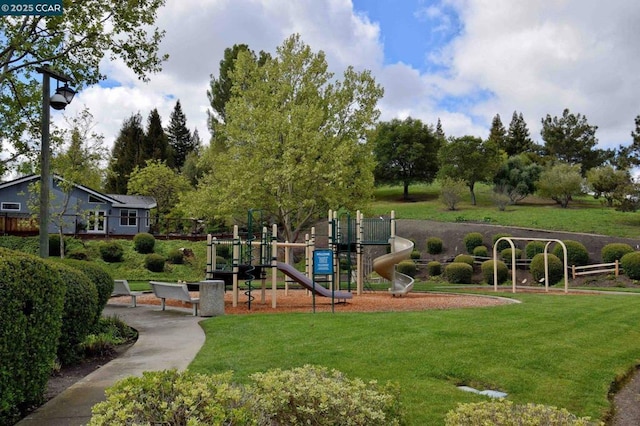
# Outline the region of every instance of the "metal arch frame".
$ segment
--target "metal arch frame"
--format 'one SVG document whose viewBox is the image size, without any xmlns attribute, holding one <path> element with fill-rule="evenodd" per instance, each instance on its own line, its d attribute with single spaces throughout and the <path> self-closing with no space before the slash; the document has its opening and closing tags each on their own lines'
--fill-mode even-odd
<svg viewBox="0 0 640 426">
<path fill-rule="evenodd" d="M 494 272 L 494 291 L 498 291 L 497 263 L 498 259 L 497 252 L 498 242 L 505 240 L 510 244 L 512 251 L 512 293 L 516 293 L 516 270 L 515 247 L 513 241 L 541 241 L 546 242 L 544 253 L 545 279 L 545 291 L 549 292 L 549 278 L 548 255 L 548 249 L 551 243 L 558 243 L 563 247 L 564 279 L 564 292 L 568 294 L 568 275 L 567 252 L 566 245 L 561 240 L 555 239 L 533 238 L 511 237 L 500 237 L 494 244 L 493 250 Z"/>
</svg>

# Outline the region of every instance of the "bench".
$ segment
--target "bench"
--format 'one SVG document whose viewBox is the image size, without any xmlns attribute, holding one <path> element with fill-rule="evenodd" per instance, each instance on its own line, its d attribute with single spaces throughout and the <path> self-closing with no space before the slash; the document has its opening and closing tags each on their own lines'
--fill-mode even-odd
<svg viewBox="0 0 640 426">
<path fill-rule="evenodd" d="M 131 307 L 136 307 L 137 305 L 136 297 L 145 293 L 138 291 L 131 291 L 127 280 L 114 280 L 114 287 L 110 297 L 119 296 L 131 296 Z"/>
<path fill-rule="evenodd" d="M 191 303 L 193 307 L 193 315 L 197 316 L 198 312 L 199 298 L 192 298 L 188 290 L 187 284 L 178 284 L 150 281 L 150 285 L 156 297 L 161 299 L 162 310 L 165 311 L 165 299 L 172 299 Z"/>
</svg>

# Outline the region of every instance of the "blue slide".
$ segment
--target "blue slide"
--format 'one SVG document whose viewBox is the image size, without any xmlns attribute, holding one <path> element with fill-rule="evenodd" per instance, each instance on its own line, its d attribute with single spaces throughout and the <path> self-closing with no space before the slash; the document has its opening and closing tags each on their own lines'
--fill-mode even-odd
<svg viewBox="0 0 640 426">
<path fill-rule="evenodd" d="M 316 283 L 314 284 L 310 278 L 296 269 L 292 266 L 286 263 L 278 262 L 276 268 L 297 282 L 307 289 L 321 296 L 330 298 L 333 297 L 336 299 L 352 299 L 352 293 L 343 291 L 332 291 Z"/>
</svg>

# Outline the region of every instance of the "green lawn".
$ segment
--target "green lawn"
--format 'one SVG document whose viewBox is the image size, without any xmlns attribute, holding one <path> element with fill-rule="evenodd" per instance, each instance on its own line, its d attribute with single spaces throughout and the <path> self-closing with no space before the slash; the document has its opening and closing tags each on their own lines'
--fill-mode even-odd
<svg viewBox="0 0 640 426">
<path fill-rule="evenodd" d="M 552 201 L 531 196 L 515 205 L 507 206 L 506 211 L 499 211 L 491 199 L 492 189 L 486 185 L 476 185 L 477 206 L 471 206 L 468 194 L 460 204 L 458 210 L 448 211 L 438 199 L 440 187 L 434 185 L 410 185 L 411 202 L 402 202 L 402 187 L 381 187 L 376 190 L 374 202 L 365 211 L 365 216 L 375 216 L 388 214 L 393 209 L 398 219 L 424 219 L 447 222 L 473 221 L 508 226 L 516 226 L 575 232 L 580 232 L 634 238 L 640 237 L 640 212 L 620 212 L 602 205 L 601 201 L 589 196 L 576 197 L 565 210 Z"/>
<path fill-rule="evenodd" d="M 461 402 L 480 401 L 486 397 L 460 391 L 455 385 L 463 384 L 482 389 L 489 388 L 508 392 L 508 398 L 518 403 L 532 402 L 563 407 L 578 415 L 601 419 L 609 409 L 607 395 L 612 381 L 624 374 L 638 362 L 640 351 L 640 330 L 637 326 L 640 296 L 581 296 L 520 294 L 515 296 L 524 303 L 498 307 L 401 313 L 287 314 L 225 316 L 206 320 L 203 324 L 207 337 L 205 345 L 189 368 L 199 372 L 216 372 L 233 369 L 237 381 L 244 381 L 250 373 L 277 367 L 288 368 L 308 363 L 336 368 L 353 377 L 400 382 L 408 420 L 411 425 L 442 424 L 445 413 Z"/>
</svg>

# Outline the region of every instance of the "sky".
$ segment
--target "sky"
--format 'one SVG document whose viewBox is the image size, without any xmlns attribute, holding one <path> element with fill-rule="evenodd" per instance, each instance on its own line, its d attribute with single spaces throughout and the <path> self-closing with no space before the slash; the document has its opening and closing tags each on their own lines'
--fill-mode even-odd
<svg viewBox="0 0 640 426">
<path fill-rule="evenodd" d="M 312 50 L 325 52 L 330 69 L 339 76 L 350 64 L 358 70 L 369 70 L 386 92 L 378 104 L 382 120 L 411 117 L 433 125 L 440 119 L 446 136 L 472 135 L 486 138 L 493 118 L 498 114 L 507 129 L 514 111 L 522 114 L 535 141 L 542 143 L 540 135 L 541 119 L 547 115 L 560 117 L 564 109 L 585 116 L 590 124 L 598 126 L 596 134 L 601 149 L 630 144 L 635 117 L 640 115 L 640 5 L 632 0 L 581 0 L 166 0 L 165 6 L 159 11 L 157 25 L 166 32 L 160 50 L 170 55 L 161 73 L 151 75 L 148 83 L 140 81 L 122 62 L 104 60 L 101 70 L 109 79 L 98 85 L 82 88 L 64 114 L 73 116 L 86 106 L 93 115 L 97 132 L 103 134 L 108 145 L 112 146 L 124 120 L 139 112 L 145 123 L 150 111 L 157 107 L 166 128 L 176 100 L 180 100 L 190 130 L 197 129 L 203 142 L 208 143 L 210 136 L 206 123 L 209 106 L 207 96 L 211 75 L 217 76 L 225 48 L 245 42 L 252 50 L 273 52 L 291 34 L 297 33 Z M 52 112 L 52 119 L 63 125 L 58 112 Z"/>
</svg>

